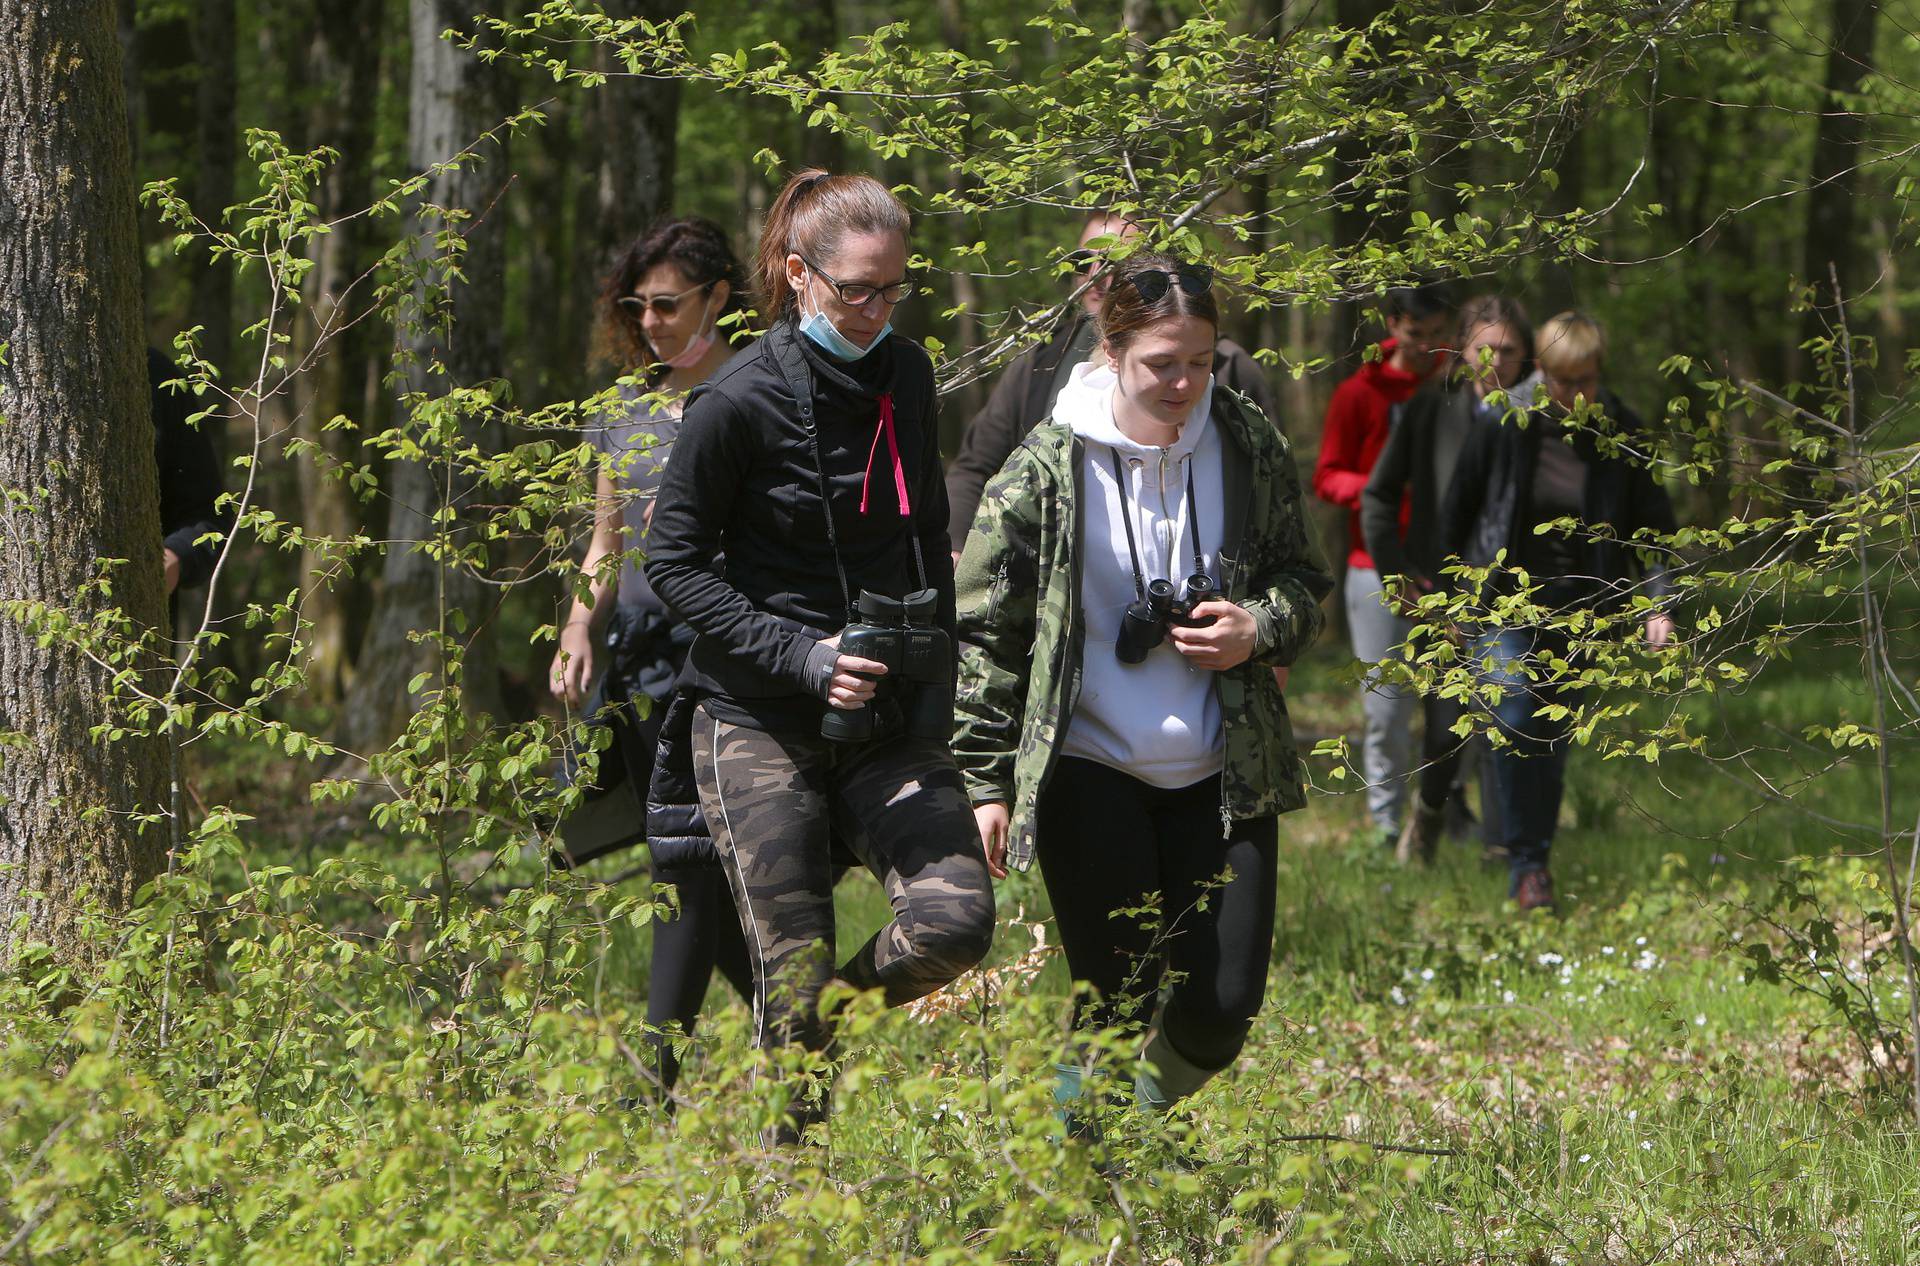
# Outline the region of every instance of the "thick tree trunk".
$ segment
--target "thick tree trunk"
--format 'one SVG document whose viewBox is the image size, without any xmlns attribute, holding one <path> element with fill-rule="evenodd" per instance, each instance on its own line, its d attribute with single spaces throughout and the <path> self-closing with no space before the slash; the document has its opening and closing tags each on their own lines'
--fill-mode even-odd
<svg viewBox="0 0 1920 1266">
<path fill-rule="evenodd" d="M 347 290 L 370 264 L 366 220 L 345 218 L 371 203 L 375 109 L 342 110 L 331 96 L 310 118 L 311 134 L 341 153 L 318 193 L 322 216 L 340 226 L 317 240 L 304 309 L 294 335 L 302 357 L 321 344 L 311 370 L 296 382 L 295 435 L 317 446 L 320 454 L 295 463 L 305 530 L 325 540 L 347 540 L 360 529 L 359 513 L 345 481 L 328 475 L 356 457 L 356 435 L 366 434 L 370 419 L 356 416 L 372 330 L 365 326 L 348 328 L 356 300 L 362 307 L 372 300 L 367 286 L 350 299 Z M 346 100 L 371 103 L 378 99 L 384 40 L 385 0 L 340 0 L 332 20 L 317 25 L 311 56 L 321 81 L 341 85 Z M 331 586 L 319 580 L 329 565 L 322 551 L 310 548 L 303 552 L 303 574 L 315 582 L 303 611 L 310 623 L 306 676 L 310 697 L 327 706 L 338 704 L 345 689 L 350 665 L 349 585 L 344 577 Z M 352 416 L 358 430 L 327 429 L 332 418 Z"/>
<path fill-rule="evenodd" d="M 30 500 L 5 511 L 10 542 L 0 566 L 0 602 L 74 603 L 102 557 L 131 560 L 116 574 L 112 600 L 143 627 L 164 621 L 157 481 L 146 381 L 135 201 L 114 0 L 0 0 L 0 235 L 0 419 L 0 487 Z M 0 728 L 11 735 L 0 778 L 0 929 L 24 914 L 27 935 L 77 959 L 88 955 L 76 917 L 86 897 L 123 909 L 164 859 L 164 827 L 141 829 L 133 811 L 165 808 L 168 758 L 164 741 L 135 737 L 103 744 L 89 730 L 110 721 L 111 673 L 63 646 L 41 648 L 18 620 L 0 617 Z M 83 619 L 97 600 L 81 599 Z"/>
<path fill-rule="evenodd" d="M 592 93 L 593 109 L 589 116 L 590 151 L 598 158 L 592 241 L 583 244 L 584 275 L 596 284 L 617 253 L 655 221 L 672 210 L 680 97 L 679 81 L 613 77 Z M 616 17 L 662 20 L 680 12 L 682 6 L 653 0 L 628 0 L 603 6 Z M 607 61 L 601 69 L 617 70 L 603 49 L 597 55 Z"/>
<path fill-rule="evenodd" d="M 1364 169 L 1368 156 L 1361 142 L 1349 141 L 1337 147 L 1335 173 L 1343 186 L 1333 208 L 1333 245 L 1342 257 L 1351 257 L 1357 247 L 1370 238 L 1398 238 L 1404 234 L 1404 190 L 1399 191 L 1398 205 L 1374 205 L 1380 201 L 1383 190 L 1368 177 Z M 1335 357 L 1336 377 L 1344 377 L 1359 365 L 1365 316 L 1360 303 L 1347 301 L 1334 304 L 1331 354 Z M 1336 0 L 1336 18 L 1341 28 L 1362 32 L 1389 7 L 1389 0 Z"/>
<path fill-rule="evenodd" d="M 442 507 L 463 508 L 471 490 L 453 485 L 443 464 L 396 459 L 388 472 L 388 547 L 377 604 L 356 665 L 354 685 L 345 710 L 343 738 L 349 750 L 365 755 L 395 737 L 419 703 L 407 687 L 417 673 L 428 672 L 437 688 L 445 666 L 431 640 L 415 641 L 411 635 L 443 629 L 465 645 L 464 696 L 470 711 L 498 712 L 498 660 L 488 628 L 498 596 L 462 568 L 438 562 L 417 545 L 441 529 L 459 534 L 466 530 L 460 516 L 438 530 L 432 519 Z M 425 319 L 404 334 L 414 359 L 409 386 L 420 393 L 478 385 L 500 373 L 504 253 L 504 223 L 489 217 L 506 169 L 496 154 L 483 154 L 437 176 L 424 192 L 423 204 L 472 214 L 460 227 L 467 246 L 441 322 Z M 465 0 L 413 0 L 410 11 L 413 61 L 409 111 L 410 163 L 422 170 L 459 152 L 504 118 L 503 74 L 440 38 L 440 33 L 464 20 Z M 426 212 L 413 224 L 417 250 L 432 253 L 440 219 Z M 499 445 L 496 429 L 470 420 L 465 438 L 489 449 Z"/>
<path fill-rule="evenodd" d="M 1848 101 L 1874 67 L 1875 36 L 1880 7 L 1876 0 L 1833 0 L 1824 103 L 1814 139 L 1803 266 L 1807 283 L 1814 287 L 1816 306 L 1803 320 L 1802 341 L 1823 336 L 1835 322 L 1834 306 L 1859 292 L 1860 253 L 1854 206 L 1859 155 L 1866 136 L 1867 118 Z M 1837 273 L 1840 290 L 1836 295 L 1832 278 Z"/>
<path fill-rule="evenodd" d="M 197 91 L 197 172 L 194 201 L 199 215 L 209 223 L 218 223 L 221 212 L 233 201 L 236 144 L 235 125 L 235 0 L 201 0 L 194 19 L 193 38 L 199 76 Z M 193 323 L 201 326 L 201 354 L 231 377 L 233 278 L 232 264 L 224 262 L 194 268 L 191 307 Z"/>
</svg>

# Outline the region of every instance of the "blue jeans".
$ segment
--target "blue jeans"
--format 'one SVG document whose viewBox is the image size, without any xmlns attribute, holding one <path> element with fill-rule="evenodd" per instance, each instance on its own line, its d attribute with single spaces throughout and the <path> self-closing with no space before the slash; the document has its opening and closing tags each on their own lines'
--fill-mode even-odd
<svg viewBox="0 0 1920 1266">
<path fill-rule="evenodd" d="M 1507 742 L 1491 751 L 1493 779 L 1501 816 L 1503 840 L 1510 856 L 1510 896 L 1524 874 L 1546 870 L 1563 794 L 1565 767 L 1570 745 L 1571 717 L 1549 719 L 1542 711 L 1554 705 L 1576 707 L 1581 690 L 1576 685 L 1532 679 L 1546 675 L 1542 662 L 1548 654 L 1566 656 L 1567 646 L 1563 635 L 1525 628 L 1499 630 L 1480 635 L 1473 648 L 1481 688 L 1499 687 L 1500 698 L 1487 704 Z"/>
</svg>

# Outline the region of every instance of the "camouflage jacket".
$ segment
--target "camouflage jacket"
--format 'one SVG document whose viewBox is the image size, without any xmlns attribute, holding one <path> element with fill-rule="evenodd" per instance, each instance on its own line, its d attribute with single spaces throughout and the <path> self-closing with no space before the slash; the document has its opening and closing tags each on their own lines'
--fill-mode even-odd
<svg viewBox="0 0 1920 1266">
<path fill-rule="evenodd" d="M 1080 602 L 1080 515 L 1084 447 L 1065 424 L 1051 423 L 1034 430 L 986 487 L 956 574 L 961 645 L 954 751 L 973 803 L 1006 802 L 1010 807 L 1009 861 L 1022 869 L 1033 861 L 1035 809 L 1078 695 L 1084 639 Z M 1216 386 L 1212 417 L 1226 438 L 1228 524 L 1221 552 L 1221 589 L 1254 616 L 1258 632 L 1253 659 L 1215 677 L 1224 724 L 1223 827 L 1232 821 L 1291 811 L 1305 805 L 1300 764 L 1285 703 L 1270 668 L 1291 663 L 1325 623 L 1320 603 L 1333 581 L 1307 527 L 1299 479 L 1288 442 L 1245 397 Z"/>
</svg>

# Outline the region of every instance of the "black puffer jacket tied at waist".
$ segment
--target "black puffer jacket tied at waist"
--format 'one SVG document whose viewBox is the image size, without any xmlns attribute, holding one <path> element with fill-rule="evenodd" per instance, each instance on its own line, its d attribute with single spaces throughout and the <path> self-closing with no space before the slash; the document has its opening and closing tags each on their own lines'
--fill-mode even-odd
<svg viewBox="0 0 1920 1266">
<path fill-rule="evenodd" d="M 1661 553 L 1633 541 L 1644 530 L 1670 535 L 1676 527 L 1669 496 L 1646 467 L 1626 455 L 1602 452 L 1591 433 L 1575 433 L 1572 443 L 1587 467 L 1579 526 L 1570 537 L 1580 564 L 1573 574 L 1557 577 L 1533 576 L 1534 583 L 1550 585 L 1555 607 L 1612 610 L 1624 606 L 1637 591 L 1658 601 L 1669 597 L 1673 588 Z M 1511 568 L 1543 519 L 1533 509 L 1533 483 L 1545 438 L 1565 434 L 1556 410 L 1536 408 L 1524 427 L 1504 419 L 1475 426 L 1460 457 L 1441 518 L 1442 554 L 1476 567 L 1490 566 L 1503 548 Z M 1639 418 L 1608 392 L 1601 401 L 1609 428 L 1635 448 L 1644 448 L 1647 433 Z"/>
<path fill-rule="evenodd" d="M 937 444 L 936 401 L 931 363 L 920 346 L 896 334 L 856 363 L 841 365 L 817 351 L 787 319 L 692 392 L 656 504 L 648 541 L 647 578 L 660 598 L 697 634 L 680 687 L 721 719 L 776 732 L 816 732 L 824 709 L 819 642 L 841 630 L 849 616 L 826 519 L 830 509 L 847 588 L 899 597 L 922 587 L 913 545 L 916 537 L 927 583 L 939 592 L 939 623 L 954 635 L 953 581 L 946 535 L 948 508 Z M 818 438 L 818 469 L 808 420 Z"/>
</svg>

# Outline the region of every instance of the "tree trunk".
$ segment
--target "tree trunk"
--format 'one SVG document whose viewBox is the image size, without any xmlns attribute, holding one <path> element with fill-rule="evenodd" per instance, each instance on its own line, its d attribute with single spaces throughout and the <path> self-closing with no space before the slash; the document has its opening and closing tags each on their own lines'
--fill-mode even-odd
<svg viewBox="0 0 1920 1266">
<path fill-rule="evenodd" d="M 680 86 L 678 82 L 614 76 L 593 92 L 588 136 L 600 138 L 590 146 L 598 161 L 594 231 L 580 258 L 588 265 L 583 275 L 596 282 L 622 248 L 673 207 Z M 604 6 L 612 16 L 662 21 L 681 11 L 679 3 L 668 5 L 655 0 L 626 0 Z M 602 70 L 617 70 L 603 48 L 595 55 L 603 61 Z"/>
<path fill-rule="evenodd" d="M 205 222 L 218 225 L 222 211 L 233 201 L 236 144 L 235 125 L 235 0 L 201 0 L 194 19 L 193 38 L 198 70 L 197 101 L 197 170 L 194 201 L 196 211 Z M 200 338 L 201 354 L 231 378 L 235 368 L 231 363 L 232 339 L 233 265 L 226 261 L 197 266 L 192 273 L 191 322 L 202 327 Z"/>
<path fill-rule="evenodd" d="M 5 511 L 11 539 L 0 574 L 0 602 L 74 602 L 83 621 L 100 607 L 97 599 L 77 598 L 103 556 L 132 560 L 115 577 L 112 601 L 142 627 L 158 627 L 164 619 L 157 478 L 146 379 L 135 201 L 114 0 L 0 0 L 0 197 L 0 418 L 0 485 L 33 503 Z M 14 736 L 0 772 L 0 928 L 24 916 L 26 935 L 80 961 L 90 954 L 76 917 L 85 898 L 124 909 L 165 858 L 164 828 L 141 828 L 135 813 L 165 809 L 168 757 L 164 740 L 133 736 L 103 744 L 89 730 L 110 721 L 111 673 L 62 646 L 42 648 L 19 622 L 0 618 L 0 727 Z"/>
<path fill-rule="evenodd" d="M 798 24 L 796 58 L 809 59 L 814 65 L 839 43 L 839 15 L 835 0 L 799 0 L 793 11 Z M 817 167 L 836 173 L 843 171 L 847 162 L 844 136 L 825 125 L 808 126 L 806 112 L 799 119 L 801 131 L 799 149 L 802 167 Z"/>
<path fill-rule="evenodd" d="M 1347 141 L 1336 148 L 1335 174 L 1344 187 L 1333 206 L 1333 247 L 1342 259 L 1353 258 L 1358 247 L 1369 238 L 1398 237 L 1404 235 L 1404 212 L 1374 205 L 1382 191 L 1368 181 L 1363 169 L 1368 156 L 1363 141 Z M 1344 301 L 1334 304 L 1331 352 L 1337 377 L 1343 377 L 1358 367 L 1362 348 L 1363 310 L 1359 302 Z M 1389 7 L 1389 0 L 1336 0 L 1336 20 L 1342 28 L 1361 33 Z M 1356 102 L 1356 109 L 1368 108 L 1365 102 Z"/>
<path fill-rule="evenodd" d="M 1872 69 L 1879 4 L 1874 0 L 1833 0 L 1824 103 L 1814 139 L 1804 258 L 1805 280 L 1814 290 L 1816 307 L 1804 315 L 1801 341 L 1824 336 L 1835 321 L 1835 305 L 1857 294 L 1860 268 L 1854 204 L 1859 154 L 1866 137 L 1867 119 L 1850 100 Z M 1836 295 L 1832 279 L 1837 272 L 1840 291 Z"/>
<path fill-rule="evenodd" d="M 444 465 L 396 459 L 386 481 L 390 507 L 388 546 L 375 610 L 355 668 L 354 685 L 345 710 L 343 740 L 350 751 L 367 755 L 397 735 L 419 703 L 407 686 L 418 673 L 430 673 L 430 689 L 442 685 L 445 666 L 432 640 L 415 641 L 411 635 L 443 629 L 465 645 L 464 698 L 470 711 L 498 713 L 498 664 L 488 629 L 498 596 L 462 568 L 438 562 L 419 546 L 437 531 L 432 519 L 443 506 L 459 511 L 468 502 L 468 488 L 449 485 Z M 467 246 L 440 322 L 425 315 L 404 335 L 415 362 L 409 372 L 409 389 L 421 393 L 480 384 L 500 373 L 505 224 L 493 207 L 505 170 L 498 154 L 483 152 L 432 179 L 422 197 L 423 206 L 465 210 L 473 216 L 459 225 Z M 419 171 L 455 155 L 504 118 L 503 74 L 440 38 L 440 33 L 464 20 L 466 0 L 413 0 L 410 8 L 412 51 L 409 122 L 410 163 Z M 441 218 L 423 210 L 411 227 L 419 253 L 432 253 Z M 498 446 L 497 429 L 469 419 L 463 439 L 490 450 Z M 462 533 L 464 521 L 457 516 L 439 530 Z M 423 294 L 416 296 L 423 311 L 440 307 Z"/>
<path fill-rule="evenodd" d="M 118 38 L 122 55 L 122 82 L 131 156 L 130 167 L 138 173 L 144 121 L 141 94 L 137 0 L 117 0 L 116 14 Z"/>
<path fill-rule="evenodd" d="M 304 525 L 307 531 L 332 542 L 351 538 L 361 527 L 357 506 L 344 481 L 327 475 L 356 456 L 356 436 L 368 433 L 370 419 L 355 416 L 356 430 L 326 429 L 333 418 L 356 413 L 371 327 L 339 328 L 351 320 L 355 301 L 346 291 L 371 264 L 366 219 L 350 219 L 316 241 L 305 305 L 296 324 L 295 347 L 302 357 L 324 342 L 308 374 L 296 379 L 295 435 L 318 446 L 319 454 L 295 462 Z M 332 96 L 311 112 L 310 133 L 341 153 L 317 195 L 323 218 L 337 222 L 371 203 L 375 109 L 380 89 L 386 5 L 384 0 L 339 0 L 334 19 L 316 25 L 311 53 L 320 81 L 340 85 L 346 100 L 369 103 L 368 108 L 342 111 Z M 303 612 L 311 622 L 305 672 L 310 697 L 324 706 L 337 705 L 346 687 L 350 665 L 349 583 L 317 583 L 328 565 L 321 550 L 304 550 L 302 574 L 314 582 Z M 356 294 L 359 306 L 372 302 L 368 286 Z"/>
</svg>

